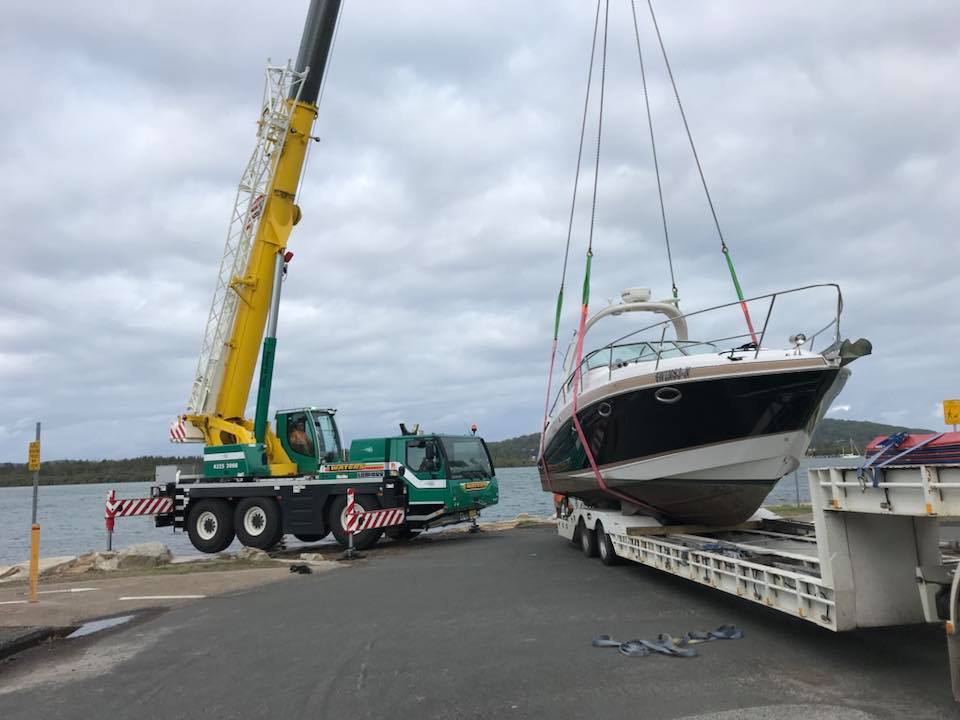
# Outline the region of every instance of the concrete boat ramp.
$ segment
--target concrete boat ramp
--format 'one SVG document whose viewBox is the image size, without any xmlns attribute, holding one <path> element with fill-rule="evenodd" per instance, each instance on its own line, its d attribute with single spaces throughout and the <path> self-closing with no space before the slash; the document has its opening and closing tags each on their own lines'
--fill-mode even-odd
<svg viewBox="0 0 960 720">
<path fill-rule="evenodd" d="M 472 535 L 450 534 L 401 547 L 386 545 L 330 572 L 290 574 L 287 567 L 229 571 L 234 574 L 252 573 L 239 588 L 212 573 L 166 578 L 161 590 L 148 585 L 155 577 L 109 579 L 97 584 L 85 579 L 43 590 L 98 585 L 97 592 L 59 593 L 60 604 L 94 603 L 100 617 L 134 612 L 134 620 L 77 639 L 48 641 L 7 658 L 0 666 L 0 718 L 179 718 L 190 717 L 387 718 L 764 718 L 956 718 L 941 628 L 929 625 L 838 634 L 638 565 L 606 567 L 559 538 L 551 527 L 538 526 Z M 591 639 L 603 633 L 622 640 L 711 629 L 730 623 L 745 631 L 744 639 L 700 644 L 698 657 L 628 657 L 614 650 L 591 647 Z M 0 606 L 0 626 L 15 614 L 26 624 L 44 625 L 39 610 L 20 605 Z M 200 599 L 120 601 L 135 591 L 139 595 L 204 594 Z M 16 589 L 3 588 L 0 602 Z"/>
</svg>

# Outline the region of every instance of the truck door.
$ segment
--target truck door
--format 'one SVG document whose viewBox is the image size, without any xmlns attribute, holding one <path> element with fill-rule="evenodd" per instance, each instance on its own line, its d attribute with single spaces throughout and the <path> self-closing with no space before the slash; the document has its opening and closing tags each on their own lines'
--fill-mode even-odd
<svg viewBox="0 0 960 720">
<path fill-rule="evenodd" d="M 421 481 L 432 480 L 442 480 L 442 483 L 436 483 L 435 487 L 446 488 L 446 468 L 443 456 L 437 438 L 424 438 L 420 439 L 407 441 L 406 446 L 406 456 L 405 467 Z"/>
<path fill-rule="evenodd" d="M 311 472 L 316 471 L 318 464 L 318 442 L 313 419 L 307 411 L 294 411 L 285 415 L 286 424 L 281 440 L 292 461 L 296 464 L 301 472 Z"/>
</svg>

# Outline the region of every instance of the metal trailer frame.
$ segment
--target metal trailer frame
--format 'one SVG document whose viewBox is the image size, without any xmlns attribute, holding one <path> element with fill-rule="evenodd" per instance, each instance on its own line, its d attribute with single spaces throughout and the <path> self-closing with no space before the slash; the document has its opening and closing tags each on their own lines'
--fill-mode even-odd
<svg viewBox="0 0 960 720">
<path fill-rule="evenodd" d="M 920 623 L 943 623 L 947 637 L 954 697 L 960 703 L 960 577 L 957 557 L 951 557 L 949 543 L 941 547 L 940 521 L 960 519 L 960 465 L 887 466 L 876 480 L 859 476 L 856 468 L 822 468 L 808 470 L 814 524 L 782 520 L 763 509 L 741 526 L 713 530 L 678 526 L 674 531 L 649 517 L 595 508 L 576 500 L 558 520 L 558 534 L 576 543 L 584 529 L 602 540 L 605 535 L 617 557 L 658 569 L 801 618 L 832 631 Z"/>
</svg>

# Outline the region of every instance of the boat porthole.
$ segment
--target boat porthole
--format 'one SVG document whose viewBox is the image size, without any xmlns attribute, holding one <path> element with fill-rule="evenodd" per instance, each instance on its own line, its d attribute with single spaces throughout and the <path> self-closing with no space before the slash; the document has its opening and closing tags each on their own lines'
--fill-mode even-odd
<svg viewBox="0 0 960 720">
<path fill-rule="evenodd" d="M 598 415 L 602 417 L 608 417 L 612 414 L 612 409 L 611 405 L 607 402 L 603 402 L 598 406 L 597 411 Z"/>
<path fill-rule="evenodd" d="M 654 394 L 655 399 L 660 402 L 666 404 L 673 404 L 679 401 L 683 394 L 677 389 L 673 387 L 660 387 Z"/>
</svg>

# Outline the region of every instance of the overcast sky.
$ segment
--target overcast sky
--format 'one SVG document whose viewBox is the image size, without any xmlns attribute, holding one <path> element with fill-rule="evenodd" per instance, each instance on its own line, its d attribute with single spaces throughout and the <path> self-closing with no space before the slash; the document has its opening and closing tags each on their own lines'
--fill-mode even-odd
<svg viewBox="0 0 960 720">
<path fill-rule="evenodd" d="M 299 203 L 305 215 L 289 241 L 296 255 L 283 293 L 273 406 L 335 405 L 345 438 L 392 433 L 399 420 L 420 421 L 428 431 L 464 431 L 474 421 L 489 440 L 536 431 L 542 415 L 552 319 L 567 223 L 594 10 L 593 2 L 346 2 L 338 37 Z M 185 408 L 237 180 L 252 147 L 265 63 L 296 55 L 307 2 L 21 2 L 5 3 L 0 43 L 4 90 L 0 103 L 0 205 L 4 268 L 0 293 L 0 460 L 22 461 L 36 420 L 43 420 L 45 459 L 118 457 L 196 449 L 169 446 L 167 424 Z M 940 399 L 960 396 L 958 285 L 960 5 L 955 2 L 737 2 L 659 2 L 661 27 L 721 221 L 748 296 L 818 282 L 840 282 L 845 297 L 844 335 L 872 339 L 876 354 L 859 361 L 831 416 L 941 427 Z M 613 0 L 591 299 L 597 310 L 627 285 L 651 286 L 658 297 L 670 292 L 629 3 Z M 643 3 L 638 7 L 682 307 L 687 311 L 735 299 Z M 575 225 L 562 339 L 573 330 L 586 244 L 586 214 Z M 788 322 L 805 331 L 830 314 L 820 299 L 813 312 L 790 311 Z"/>
</svg>

